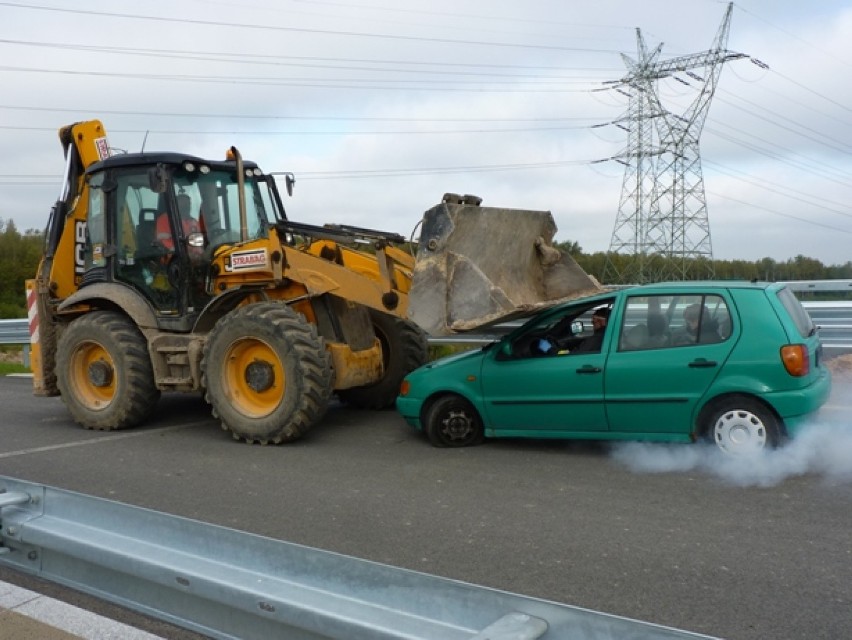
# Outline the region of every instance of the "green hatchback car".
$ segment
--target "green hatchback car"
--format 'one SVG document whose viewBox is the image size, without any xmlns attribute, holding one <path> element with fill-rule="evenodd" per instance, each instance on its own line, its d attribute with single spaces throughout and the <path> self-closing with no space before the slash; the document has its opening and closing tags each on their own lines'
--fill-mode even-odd
<svg viewBox="0 0 852 640">
<path fill-rule="evenodd" d="M 712 441 L 727 453 L 743 453 L 777 446 L 825 403 L 831 390 L 831 374 L 824 364 L 817 328 L 794 294 L 782 284 L 738 282 L 673 282 L 633 287 L 564 303 L 541 312 L 499 340 L 478 349 L 434 361 L 415 370 L 404 379 L 396 405 L 408 424 L 423 431 L 434 446 L 453 447 L 477 444 L 487 437 L 513 437 L 674 442 Z"/>
</svg>

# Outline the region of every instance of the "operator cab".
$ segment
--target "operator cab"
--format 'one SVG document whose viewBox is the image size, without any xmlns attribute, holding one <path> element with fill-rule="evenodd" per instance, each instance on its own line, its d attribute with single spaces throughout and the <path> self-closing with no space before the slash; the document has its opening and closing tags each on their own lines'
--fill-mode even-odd
<svg viewBox="0 0 852 640">
<path fill-rule="evenodd" d="M 86 172 L 88 187 L 88 215 L 83 251 L 85 262 L 82 285 L 98 282 L 120 282 L 130 286 L 141 294 L 155 310 L 164 329 L 190 331 L 198 313 L 215 294 L 209 284 L 211 259 L 220 247 L 268 238 L 269 228 L 285 219 L 273 178 L 264 175 L 254 163 L 242 162 L 246 224 L 241 223 L 239 183 L 235 161 L 209 161 L 176 153 L 140 153 L 114 156 L 93 164 Z"/>
</svg>

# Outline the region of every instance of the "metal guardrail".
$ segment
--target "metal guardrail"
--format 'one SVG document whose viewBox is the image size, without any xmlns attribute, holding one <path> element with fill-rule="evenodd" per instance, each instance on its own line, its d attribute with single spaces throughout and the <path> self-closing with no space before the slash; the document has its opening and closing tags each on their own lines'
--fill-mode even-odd
<svg viewBox="0 0 852 640">
<path fill-rule="evenodd" d="M 792 291 L 801 292 L 831 292 L 852 291 L 852 280 L 844 279 L 835 279 L 831 280 L 813 280 L 791 281 L 784 282 Z"/>
<path fill-rule="evenodd" d="M 803 305 L 820 328 L 824 349 L 830 353 L 852 351 L 852 301 L 803 301 Z M 431 344 L 454 344 L 477 345 L 487 344 L 517 325 L 516 323 L 495 326 L 489 334 L 470 333 L 447 336 L 434 336 L 429 339 Z M 25 364 L 27 364 L 29 337 L 27 319 L 0 320 L 0 344 L 24 345 L 26 349 L 25 354 Z M 815 281 L 791 281 L 784 283 L 794 292 L 811 292 L 832 293 L 852 291 L 852 280 L 817 280 Z"/>
<path fill-rule="evenodd" d="M 28 319 L 4 319 L 0 321 L 0 344 L 6 344 L 17 345 L 28 344 L 30 340 L 28 329 Z"/>
<path fill-rule="evenodd" d="M 823 347 L 828 355 L 836 355 L 852 351 L 852 301 L 828 301 L 822 302 L 802 301 L 803 305 L 819 328 Z M 521 320 L 509 323 L 494 326 L 489 334 L 473 333 L 460 334 L 445 336 L 433 336 L 429 338 L 430 344 L 443 345 L 460 345 L 479 346 L 492 342 L 519 325 Z"/>
<path fill-rule="evenodd" d="M 829 301 L 817 302 L 804 300 L 802 304 L 811 316 L 815 324 L 820 327 L 820 334 L 824 350 L 831 355 L 852 351 L 852 301 Z M 486 334 L 473 332 L 469 333 L 444 336 L 433 336 L 428 339 L 431 344 L 444 345 L 459 345 L 480 346 L 494 341 L 512 329 L 520 325 L 520 320 L 492 327 L 492 331 Z M 852 292 L 852 280 L 835 279 L 835 280 L 792 281 L 783 282 L 793 291 L 803 293 L 831 293 Z"/>
<path fill-rule="evenodd" d="M 370 640 L 396 639 L 475 640 L 594 639 L 671 640 L 709 637 L 696 634 L 384 565 L 89 496 L 0 476 L 0 564 L 51 580 L 214 638 L 247 640 L 275 638 Z"/>
<path fill-rule="evenodd" d="M 23 349 L 23 366 L 30 367 L 30 343 L 28 319 L 17 319 L 7 320 L 0 320 L 0 345 L 22 345 Z"/>
</svg>

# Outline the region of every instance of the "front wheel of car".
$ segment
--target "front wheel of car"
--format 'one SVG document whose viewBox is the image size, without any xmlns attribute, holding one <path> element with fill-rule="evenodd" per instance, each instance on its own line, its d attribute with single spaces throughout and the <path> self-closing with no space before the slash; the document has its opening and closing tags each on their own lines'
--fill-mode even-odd
<svg viewBox="0 0 852 640">
<path fill-rule="evenodd" d="M 483 441 L 484 433 L 482 421 L 476 409 L 466 400 L 461 397 L 452 395 L 439 398 L 429 407 L 426 413 L 424 422 L 426 434 L 432 445 L 439 447 L 460 447 L 478 444 Z"/>
<path fill-rule="evenodd" d="M 718 448 L 727 454 L 740 455 L 752 454 L 763 450 L 777 447 L 781 441 L 781 428 L 777 417 L 762 404 L 751 398 L 740 396 L 736 396 L 727 399 L 708 414 L 705 430 L 706 436 L 715 443 Z"/>
</svg>

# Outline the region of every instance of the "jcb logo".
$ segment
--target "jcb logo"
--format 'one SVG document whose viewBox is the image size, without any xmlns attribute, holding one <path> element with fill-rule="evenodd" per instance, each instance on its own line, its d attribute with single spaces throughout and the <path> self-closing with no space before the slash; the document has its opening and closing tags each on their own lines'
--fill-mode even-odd
<svg viewBox="0 0 852 640">
<path fill-rule="evenodd" d="M 79 283 L 79 278 L 81 278 L 85 270 L 85 259 L 86 229 L 86 221 L 75 221 L 74 246 L 74 268 L 75 278 Z"/>
</svg>

